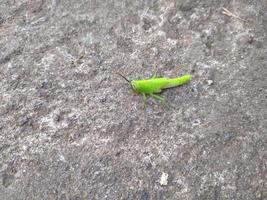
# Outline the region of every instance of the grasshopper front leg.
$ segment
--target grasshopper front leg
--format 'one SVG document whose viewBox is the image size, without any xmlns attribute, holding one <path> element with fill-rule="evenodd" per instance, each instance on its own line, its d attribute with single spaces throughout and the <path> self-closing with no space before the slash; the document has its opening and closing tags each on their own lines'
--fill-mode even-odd
<svg viewBox="0 0 267 200">
<path fill-rule="evenodd" d="M 146 107 L 146 102 L 148 97 L 147 96 L 145 93 L 142 94 L 143 96 L 144 110 Z"/>
<path fill-rule="evenodd" d="M 158 69 L 157 71 L 156 69 L 155 73 L 151 76 L 151 79 L 157 78 Z"/>
</svg>

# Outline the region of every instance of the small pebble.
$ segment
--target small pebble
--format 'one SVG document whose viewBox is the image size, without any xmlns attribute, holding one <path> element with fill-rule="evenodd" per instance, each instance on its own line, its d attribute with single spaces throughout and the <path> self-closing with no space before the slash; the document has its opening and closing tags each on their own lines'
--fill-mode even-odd
<svg viewBox="0 0 267 200">
<path fill-rule="evenodd" d="M 160 185 L 165 186 L 168 184 L 168 174 L 164 172 L 163 172 L 160 179 Z"/>
<path fill-rule="evenodd" d="M 207 82 L 209 86 L 213 84 L 213 80 L 207 80 Z"/>
</svg>

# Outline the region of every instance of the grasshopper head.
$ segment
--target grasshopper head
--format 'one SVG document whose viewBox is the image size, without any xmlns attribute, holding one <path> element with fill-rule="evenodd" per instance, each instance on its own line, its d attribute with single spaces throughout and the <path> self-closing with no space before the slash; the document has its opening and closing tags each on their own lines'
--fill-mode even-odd
<svg viewBox="0 0 267 200">
<path fill-rule="evenodd" d="M 129 83 L 133 91 L 137 93 L 138 91 L 138 86 L 134 80 L 132 81 L 128 80 L 126 77 L 121 74 L 117 72 L 118 76 L 119 75 L 125 80 Z"/>
<path fill-rule="evenodd" d="M 119 72 L 115 72 L 119 75 L 131 85 L 132 88 L 133 86 L 132 85 L 132 81 L 129 80 L 124 76 L 120 73 Z"/>
<path fill-rule="evenodd" d="M 136 80 L 135 82 L 134 80 L 130 82 L 131 87 L 133 91 L 133 92 L 138 93 L 138 83 L 137 85 Z"/>
</svg>

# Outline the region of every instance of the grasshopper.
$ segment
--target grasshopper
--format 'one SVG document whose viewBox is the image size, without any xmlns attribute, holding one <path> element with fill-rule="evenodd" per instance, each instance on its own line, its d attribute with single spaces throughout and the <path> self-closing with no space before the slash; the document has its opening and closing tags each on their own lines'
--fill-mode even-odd
<svg viewBox="0 0 267 200">
<path fill-rule="evenodd" d="M 165 103 L 165 98 L 159 95 L 156 94 L 161 93 L 163 89 L 166 89 L 179 86 L 185 84 L 191 80 L 192 76 L 188 74 L 180 77 L 172 78 L 157 78 L 155 74 L 152 78 L 139 80 L 133 80 L 131 81 L 121 74 L 117 72 L 118 76 L 119 75 L 130 84 L 131 87 L 134 92 L 143 95 L 144 104 L 145 104 L 148 97 L 152 97 L 157 100 L 158 100 L 162 103 Z"/>
</svg>

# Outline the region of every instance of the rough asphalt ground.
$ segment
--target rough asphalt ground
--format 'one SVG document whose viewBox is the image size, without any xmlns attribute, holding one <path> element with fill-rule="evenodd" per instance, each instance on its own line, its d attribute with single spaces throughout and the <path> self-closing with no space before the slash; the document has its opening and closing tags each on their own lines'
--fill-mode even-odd
<svg viewBox="0 0 267 200">
<path fill-rule="evenodd" d="M 267 0 L 261 0 L 158 0 L 85 0 L 81 1 L 67 0 L 0 0 L 0 196 L 0 200 L 51 199 L 66 200 L 91 199 L 101 199 L 115 200 L 119 199 L 146 200 L 168 199 L 209 200 L 231 199 L 242 200 L 267 199 L 266 138 L 267 110 L 266 96 L 267 88 Z M 193 79 L 188 85 L 164 91 L 162 95 L 169 101 L 170 107 L 163 107 L 153 99 L 149 100 L 145 110 L 141 97 L 132 93 L 128 85 L 114 73 L 118 71 L 131 78 L 143 78 L 151 76 L 157 69 L 161 76 L 173 77 L 187 73 L 193 74 Z M 222 14 L 223 6 L 246 21 Z"/>
</svg>

